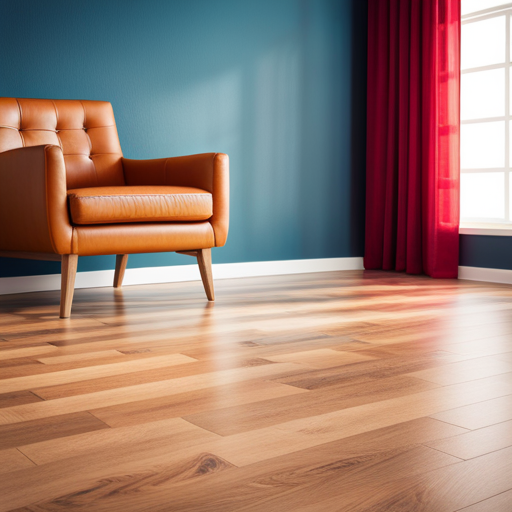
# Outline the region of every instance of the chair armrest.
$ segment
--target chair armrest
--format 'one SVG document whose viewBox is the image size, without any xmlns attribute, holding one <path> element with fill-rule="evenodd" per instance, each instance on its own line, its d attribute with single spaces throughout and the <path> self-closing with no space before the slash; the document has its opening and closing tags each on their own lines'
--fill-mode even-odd
<svg viewBox="0 0 512 512">
<path fill-rule="evenodd" d="M 67 254 L 71 253 L 72 228 L 69 221 L 67 206 L 66 170 L 61 147 L 52 145 L 37 146 L 20 148 L 0 153 L 0 250 L 9 251 Z"/>
<path fill-rule="evenodd" d="M 210 219 L 215 235 L 215 244 L 218 248 L 226 243 L 229 225 L 229 156 L 221 153 L 206 153 L 202 154 L 151 160 L 140 160 L 122 159 L 126 183 L 128 186 L 147 185 L 182 186 L 199 188 L 211 192 L 213 197 L 213 215 Z"/>
</svg>

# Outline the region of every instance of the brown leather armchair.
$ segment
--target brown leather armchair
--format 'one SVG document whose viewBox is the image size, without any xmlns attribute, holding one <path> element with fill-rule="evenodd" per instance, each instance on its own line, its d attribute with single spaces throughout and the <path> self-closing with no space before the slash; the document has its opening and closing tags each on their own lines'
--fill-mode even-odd
<svg viewBox="0 0 512 512">
<path fill-rule="evenodd" d="M 0 256 L 7 257 L 62 261 L 60 318 L 70 317 L 78 256 L 117 254 L 114 287 L 121 287 L 129 253 L 174 252 L 196 256 L 208 300 L 214 301 L 213 281 L 211 271 L 211 248 L 223 246 L 227 239 L 229 219 L 229 162 L 226 154 L 213 153 L 152 160 L 126 160 L 122 154 L 112 108 L 110 102 L 90 101 L 0 98 Z"/>
</svg>

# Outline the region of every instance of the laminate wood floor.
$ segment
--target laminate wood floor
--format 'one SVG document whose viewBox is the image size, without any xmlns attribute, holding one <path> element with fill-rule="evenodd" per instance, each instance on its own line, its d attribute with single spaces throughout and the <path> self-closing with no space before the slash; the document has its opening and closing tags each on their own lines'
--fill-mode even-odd
<svg viewBox="0 0 512 512">
<path fill-rule="evenodd" d="M 0 296 L 0 512 L 86 511 L 97 512 L 179 511 L 208 512 L 318 512 L 351 511 L 512 512 L 512 287 L 467 281 L 437 280 L 385 272 L 348 271 L 315 274 L 216 281 L 216 303 L 207 303 L 200 282 L 159 285 L 76 290 L 72 319 L 58 320 L 59 292 Z"/>
</svg>

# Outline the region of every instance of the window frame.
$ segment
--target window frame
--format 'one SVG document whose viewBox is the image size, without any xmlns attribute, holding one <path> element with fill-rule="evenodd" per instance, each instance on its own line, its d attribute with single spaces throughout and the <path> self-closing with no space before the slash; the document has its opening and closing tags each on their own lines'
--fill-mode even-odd
<svg viewBox="0 0 512 512">
<path fill-rule="evenodd" d="M 460 170 L 461 177 L 465 174 L 479 172 L 504 172 L 504 197 L 505 219 L 485 219 L 479 218 L 461 219 L 459 231 L 462 234 L 480 234 L 498 236 L 512 236 L 512 218 L 511 211 L 512 195 L 510 189 L 510 184 L 512 180 L 511 157 L 511 130 L 512 116 L 510 111 L 511 107 L 511 74 L 512 70 L 511 53 L 512 2 L 488 9 L 466 14 L 461 17 L 461 24 L 464 25 L 498 17 L 504 17 L 506 25 L 505 52 L 505 63 L 469 68 L 461 71 L 461 79 L 464 74 L 468 74 L 496 69 L 504 69 L 505 75 L 505 115 L 497 117 L 461 120 L 461 125 L 476 124 L 497 121 L 505 123 L 505 166 L 499 168 L 465 169 Z"/>
</svg>

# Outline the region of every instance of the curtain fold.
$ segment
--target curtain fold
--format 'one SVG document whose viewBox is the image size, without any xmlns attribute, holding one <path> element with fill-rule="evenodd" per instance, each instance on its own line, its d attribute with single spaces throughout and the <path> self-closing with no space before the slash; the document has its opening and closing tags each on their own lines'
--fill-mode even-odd
<svg viewBox="0 0 512 512">
<path fill-rule="evenodd" d="M 367 191 L 366 198 L 365 268 L 404 271 L 411 274 L 425 274 L 437 278 L 456 278 L 458 271 L 459 239 L 459 221 L 460 47 L 460 0 L 369 0 L 368 37 Z"/>
</svg>

